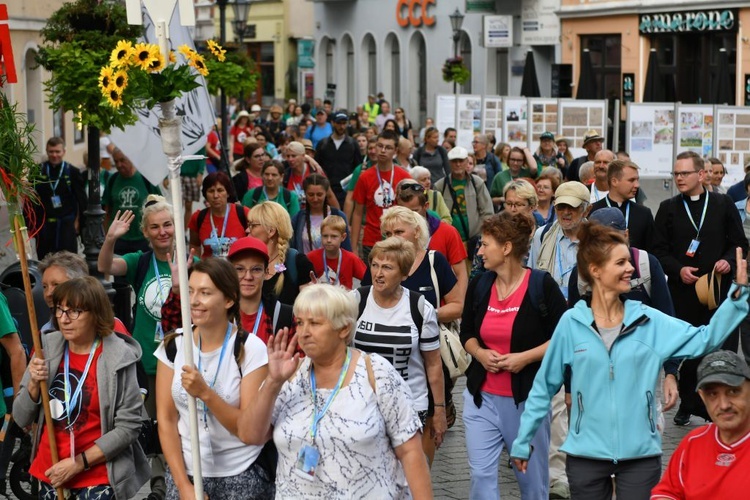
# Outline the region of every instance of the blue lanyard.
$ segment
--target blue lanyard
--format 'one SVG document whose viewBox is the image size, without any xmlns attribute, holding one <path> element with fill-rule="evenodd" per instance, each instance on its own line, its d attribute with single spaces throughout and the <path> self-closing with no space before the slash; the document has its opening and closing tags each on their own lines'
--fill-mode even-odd
<svg viewBox="0 0 750 500">
<path fill-rule="evenodd" d="M 390 181 L 388 191 L 388 195 L 386 195 L 386 189 L 382 180 L 379 168 L 376 168 L 376 172 L 377 176 L 383 196 L 383 207 L 386 208 L 391 207 L 393 200 L 390 194 L 393 189 L 393 184 L 394 178 L 395 168 L 396 167 L 392 166 L 391 171 Z"/>
<path fill-rule="evenodd" d="M 629 218 L 631 201 L 629 200 L 625 200 L 626 207 L 625 218 L 625 223 L 627 229 L 629 226 Z M 607 206 L 611 208 L 612 206 L 609 199 L 608 195 L 605 199 Z"/>
<path fill-rule="evenodd" d="M 56 194 L 56 190 L 61 178 L 62 178 L 65 171 L 66 164 L 64 160 L 61 165 L 60 171 L 57 178 L 52 186 L 52 190 L 53 194 Z M 51 183 L 51 175 L 50 177 L 51 172 L 50 167 L 51 167 L 49 163 L 46 164 L 47 170 L 47 176 Z"/>
<path fill-rule="evenodd" d="M 338 261 L 336 273 L 336 282 L 333 284 L 340 284 L 340 274 L 342 259 L 342 252 L 339 248 L 338 257 Z M 329 269 L 326 261 L 326 257 L 324 253 L 323 257 L 324 263 L 324 270 L 326 281 L 326 283 L 330 283 L 329 274 Z"/>
<path fill-rule="evenodd" d="M 700 234 L 705 218 L 707 212 L 707 208 L 709 199 L 709 193 L 705 191 L 705 199 L 701 217 L 700 221 L 700 225 L 696 226 L 695 222 L 693 218 L 690 210 L 687 203 L 683 196 L 683 203 L 688 216 L 691 223 L 697 232 L 696 240 Z"/>
<path fill-rule="evenodd" d="M 160 279 L 160 274 L 155 256 L 155 253 L 152 253 L 152 262 L 154 270 L 154 274 L 157 282 L 157 292 L 160 308 L 164 303 L 166 299 L 162 294 L 162 289 Z M 164 335 L 162 326 L 160 321 L 156 321 L 156 330 L 159 335 L 159 339 L 163 341 Z"/>
<path fill-rule="evenodd" d="M 313 444 L 318 430 L 318 424 L 325 414 L 335 398 L 340 391 L 351 361 L 351 350 L 348 346 L 347 351 L 346 358 L 339 377 L 337 384 L 328 398 L 324 406 L 320 412 L 316 412 L 316 393 L 317 389 L 316 384 L 316 380 L 314 372 L 314 367 L 311 367 L 310 374 L 311 394 L 313 405 L 313 410 L 311 430 L 310 433 Z"/>
<path fill-rule="evenodd" d="M 72 427 L 76 420 L 71 421 L 71 412 L 76 406 L 81 395 L 91 364 L 93 361 L 95 352 L 99 345 L 100 341 L 97 337 L 91 347 L 89 355 L 83 372 L 79 380 L 75 391 L 71 394 L 70 390 L 71 386 L 70 380 L 69 353 L 69 347 L 66 340 L 64 351 L 64 381 L 65 385 L 64 392 L 67 425 L 67 429 L 72 433 Z M 73 453 L 71 456 L 75 456 Z"/>
<path fill-rule="evenodd" d="M 263 312 L 263 303 L 261 302 L 258 309 L 257 314 L 252 333 L 255 337 L 257 334 L 260 322 Z"/>
<path fill-rule="evenodd" d="M 218 362 L 214 376 L 212 381 L 208 381 L 210 389 L 214 388 L 219 372 L 221 368 L 222 362 L 232 331 L 233 324 L 229 321 L 220 354 L 219 362 Z M 202 358 L 201 353 L 202 339 L 199 333 L 198 366 L 198 370 L 202 375 Z M 207 418 L 208 410 L 205 404 L 203 404 L 204 424 L 207 424 Z"/>
<path fill-rule="evenodd" d="M 567 274 L 571 272 L 574 266 L 569 267 L 567 270 L 563 270 L 563 266 L 561 254 L 562 254 L 561 247 L 561 240 L 557 242 L 557 247 L 556 251 L 558 263 L 558 268 L 560 275 L 559 285 L 562 286 L 563 282 L 564 282 L 564 278 Z"/>
<path fill-rule="evenodd" d="M 230 208 L 230 204 L 227 204 L 226 210 L 225 212 L 222 230 L 221 236 L 217 235 L 217 241 L 219 237 L 223 239 L 226 231 L 229 216 Z M 210 221 L 212 228 L 212 233 L 216 235 L 216 228 L 213 219 L 213 215 L 209 214 Z"/>
</svg>

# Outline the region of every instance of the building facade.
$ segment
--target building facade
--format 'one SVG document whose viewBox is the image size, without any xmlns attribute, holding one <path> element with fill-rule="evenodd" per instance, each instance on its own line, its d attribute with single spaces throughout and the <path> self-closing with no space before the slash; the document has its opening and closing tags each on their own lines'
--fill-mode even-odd
<svg viewBox="0 0 750 500">
<path fill-rule="evenodd" d="M 487 95 L 519 95 L 526 51 L 533 50 L 542 97 L 551 95 L 551 66 L 559 57 L 559 32 L 555 12 L 560 7 L 560 0 L 538 0 L 518 2 L 513 0 L 467 1 L 445 0 L 313 0 L 315 23 L 315 96 L 323 97 L 327 90 L 334 92 L 336 106 L 351 109 L 365 102 L 368 94 L 382 92 L 392 104 L 404 107 L 412 121 L 421 123 L 427 116 L 434 116 L 436 94 L 453 94 L 453 85 L 442 80 L 442 67 L 445 61 L 454 55 L 453 31 L 449 16 L 458 8 L 464 15 L 458 51 L 471 73 L 471 79 L 459 88 L 460 93 Z M 485 47 L 485 17 L 498 15 L 511 16 L 509 24 L 510 47 Z M 550 20 L 546 29 L 539 29 L 538 17 Z M 547 39 L 533 37 L 535 33 L 547 32 Z"/>
</svg>

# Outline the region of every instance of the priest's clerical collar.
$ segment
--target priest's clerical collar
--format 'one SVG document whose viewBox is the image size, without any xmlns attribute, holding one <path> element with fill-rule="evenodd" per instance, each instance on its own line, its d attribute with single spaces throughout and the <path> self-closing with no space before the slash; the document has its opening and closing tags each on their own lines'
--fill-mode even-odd
<svg viewBox="0 0 750 500">
<path fill-rule="evenodd" d="M 701 196 L 699 195 L 691 195 L 690 198 L 691 201 L 699 201 Z"/>
</svg>

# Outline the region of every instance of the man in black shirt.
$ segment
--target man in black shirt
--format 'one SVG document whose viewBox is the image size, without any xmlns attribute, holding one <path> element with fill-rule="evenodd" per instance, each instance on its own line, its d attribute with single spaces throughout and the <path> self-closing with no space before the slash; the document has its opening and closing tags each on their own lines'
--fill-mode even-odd
<svg viewBox="0 0 750 500">
<path fill-rule="evenodd" d="M 339 201 L 339 205 L 343 207 L 346 196 L 346 192 L 342 187 L 340 182 L 352 173 L 355 167 L 362 163 L 362 157 L 357 143 L 353 138 L 346 135 L 346 129 L 348 122 L 348 115 L 346 111 L 340 110 L 333 114 L 333 132 L 331 136 L 320 140 L 317 146 L 315 157 L 329 178 L 333 192 Z"/>
<path fill-rule="evenodd" d="M 584 134 L 583 148 L 587 151 L 587 155 L 579 157 L 573 160 L 570 165 L 567 172 L 567 180 L 574 181 L 580 181 L 579 174 L 580 165 L 588 161 L 594 161 L 595 156 L 602 148 L 604 137 L 600 136 L 596 130 L 591 129 Z"/>
</svg>

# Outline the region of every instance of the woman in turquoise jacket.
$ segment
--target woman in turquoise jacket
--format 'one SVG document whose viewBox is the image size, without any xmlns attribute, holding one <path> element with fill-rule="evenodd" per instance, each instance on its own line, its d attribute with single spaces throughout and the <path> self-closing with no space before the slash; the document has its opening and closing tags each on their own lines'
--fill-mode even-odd
<svg viewBox="0 0 750 500">
<path fill-rule="evenodd" d="M 669 358 L 698 357 L 717 349 L 748 313 L 747 263 L 738 247 L 736 281 L 730 290 L 731 300 L 724 301 L 707 326 L 695 327 L 636 301 L 622 300 L 620 295 L 629 291 L 633 267 L 630 262 L 626 236 L 612 229 L 595 223 L 584 223 L 579 232 L 578 267 L 580 275 L 593 286 L 591 297 L 580 301 L 561 317 L 525 405 L 517 438 L 513 444 L 511 454 L 519 470 L 525 471 L 531 453 L 530 442 L 540 424 L 549 413 L 550 400 L 563 384 L 566 371 L 572 370 L 571 386 L 572 404 L 568 436 L 560 449 L 567 454 L 567 471 L 572 498 L 582 499 L 612 498 L 611 474 L 616 476 L 617 497 L 631 500 L 648 499 L 661 474 L 661 436 L 656 427 L 656 386 L 662 364 Z"/>
</svg>

